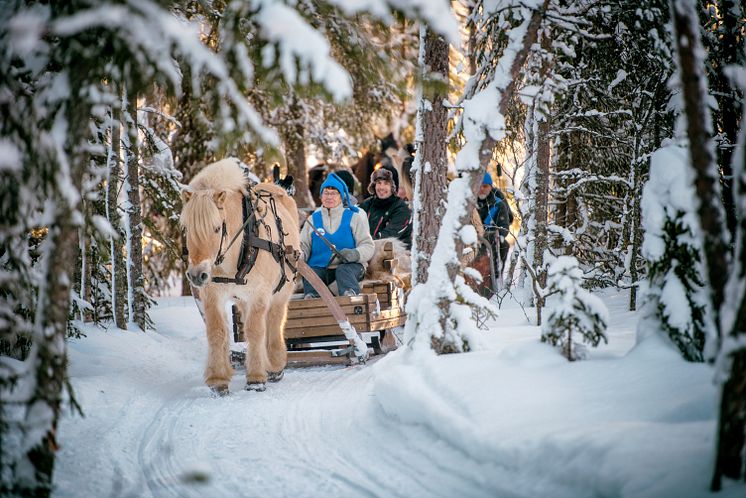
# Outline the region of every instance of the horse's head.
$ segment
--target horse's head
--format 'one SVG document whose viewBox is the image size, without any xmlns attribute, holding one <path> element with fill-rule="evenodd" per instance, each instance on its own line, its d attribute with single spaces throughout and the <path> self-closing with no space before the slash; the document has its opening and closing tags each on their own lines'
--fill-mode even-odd
<svg viewBox="0 0 746 498">
<path fill-rule="evenodd" d="M 227 191 L 202 190 L 194 192 L 186 191 L 182 193 L 183 208 L 181 213 L 180 222 L 186 233 L 186 241 L 188 252 L 188 266 L 186 276 L 193 286 L 200 287 L 209 283 L 213 272 L 216 259 L 221 248 L 221 241 L 226 244 L 224 231 L 225 223 L 225 204 L 227 196 Z"/>
</svg>

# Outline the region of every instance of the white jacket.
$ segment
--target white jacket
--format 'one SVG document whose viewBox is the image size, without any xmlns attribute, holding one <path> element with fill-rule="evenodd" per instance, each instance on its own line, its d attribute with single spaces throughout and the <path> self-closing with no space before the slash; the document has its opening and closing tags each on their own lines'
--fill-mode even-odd
<svg viewBox="0 0 746 498">
<path fill-rule="evenodd" d="M 368 262 L 373 256 L 375 248 L 372 238 L 370 234 L 368 221 L 366 213 L 362 210 L 353 213 L 350 223 L 357 250 L 360 255 L 359 263 L 366 267 Z M 335 208 L 329 209 L 322 207 L 317 209 L 316 212 L 321 211 L 324 231 L 334 233 L 340 225 L 345 206 L 341 204 Z M 313 221 L 313 215 L 308 217 L 301 230 L 300 237 L 301 248 L 304 260 L 307 261 L 311 252 L 312 240 L 312 231 L 311 224 Z M 338 258 L 334 258 L 333 263 L 328 267 L 333 268 L 339 264 Z"/>
</svg>

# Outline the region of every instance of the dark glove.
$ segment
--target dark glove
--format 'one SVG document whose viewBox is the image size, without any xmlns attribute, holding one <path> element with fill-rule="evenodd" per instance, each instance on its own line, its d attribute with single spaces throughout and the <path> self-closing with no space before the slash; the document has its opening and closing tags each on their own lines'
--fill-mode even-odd
<svg viewBox="0 0 746 498">
<path fill-rule="evenodd" d="M 341 249 L 340 254 L 346 263 L 352 263 L 360 261 L 360 256 L 359 252 L 355 249 Z"/>
</svg>

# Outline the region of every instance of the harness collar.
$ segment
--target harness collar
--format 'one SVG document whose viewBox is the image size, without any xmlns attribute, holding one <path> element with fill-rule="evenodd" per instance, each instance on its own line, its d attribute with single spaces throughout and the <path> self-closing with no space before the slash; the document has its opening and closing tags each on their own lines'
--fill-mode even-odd
<svg viewBox="0 0 746 498">
<path fill-rule="evenodd" d="M 279 239 L 279 243 L 259 237 L 259 223 L 263 225 L 271 236 L 271 227 L 264 222 L 264 217 L 257 219 L 257 211 L 252 201 L 251 191 L 243 197 L 242 208 L 244 221 L 242 227 L 233 237 L 224 252 L 222 248 L 224 241 L 227 237 L 227 230 L 225 220 L 223 221 L 220 248 L 215 260 L 215 265 L 219 266 L 223 262 L 225 254 L 242 232 L 243 234 L 241 249 L 238 260 L 236 273 L 233 278 L 225 277 L 213 277 L 212 281 L 216 283 L 242 285 L 247 285 L 246 276 L 254 267 L 259 249 L 268 251 L 280 266 L 281 271 L 280 280 L 273 293 L 277 293 L 289 280 L 286 274 L 285 265 L 289 266 L 294 277 L 298 270 L 291 260 L 293 256 L 297 262 L 297 252 L 290 246 L 284 246 L 284 238 L 286 234 L 283 229 L 281 220 L 277 214 L 275 200 L 268 192 L 264 197 L 259 193 L 255 194 L 258 202 L 267 203 L 273 215 Z M 265 198 L 269 198 L 268 202 Z"/>
</svg>

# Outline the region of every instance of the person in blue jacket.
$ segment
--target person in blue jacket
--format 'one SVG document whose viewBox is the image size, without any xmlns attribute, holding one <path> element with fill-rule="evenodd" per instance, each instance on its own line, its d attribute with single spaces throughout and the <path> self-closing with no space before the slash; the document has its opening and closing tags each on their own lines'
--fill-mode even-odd
<svg viewBox="0 0 746 498">
<path fill-rule="evenodd" d="M 358 295 L 360 291 L 359 283 L 363 278 L 367 262 L 373 257 L 375 247 L 369 231 L 369 226 L 366 213 L 350 203 L 349 192 L 345 182 L 332 172 L 321 186 L 321 205 L 306 221 L 300 233 L 302 255 L 309 266 L 327 286 L 336 280 L 340 296 Z M 303 278 L 304 293 L 306 298 L 318 297 L 318 292 Z M 330 249 L 330 245 L 334 246 L 335 250 Z"/>
<path fill-rule="evenodd" d="M 504 266 L 509 248 L 509 244 L 506 239 L 509 232 L 509 228 L 513 221 L 513 213 L 504 195 L 500 189 L 494 186 L 492 178 L 489 172 L 484 175 L 482 184 L 478 193 L 477 205 L 477 209 L 484 226 L 486 239 L 495 247 L 499 241 L 499 252 L 501 265 Z"/>
</svg>

